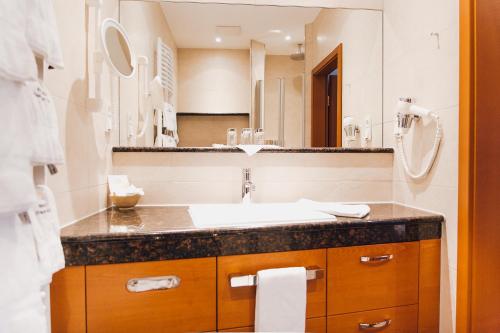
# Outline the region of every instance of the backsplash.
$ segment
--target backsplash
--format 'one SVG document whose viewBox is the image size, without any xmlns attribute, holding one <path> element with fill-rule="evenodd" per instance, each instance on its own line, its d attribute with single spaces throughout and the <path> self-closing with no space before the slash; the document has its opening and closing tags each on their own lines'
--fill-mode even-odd
<svg viewBox="0 0 500 333">
<path fill-rule="evenodd" d="M 256 202 L 274 202 L 293 201 L 303 198 L 326 201 L 376 201 L 383 202 L 392 201 L 393 153 L 368 154 L 364 153 L 332 153 L 322 154 L 300 153 L 262 153 L 249 157 L 241 153 L 141 153 L 113 153 L 113 174 L 127 174 L 132 184 L 145 190 L 145 195 L 139 204 L 146 205 L 182 204 L 199 203 L 225 203 L 241 201 L 241 190 L 242 168 L 252 168 L 252 180 L 257 187 L 252 199 Z"/>
</svg>

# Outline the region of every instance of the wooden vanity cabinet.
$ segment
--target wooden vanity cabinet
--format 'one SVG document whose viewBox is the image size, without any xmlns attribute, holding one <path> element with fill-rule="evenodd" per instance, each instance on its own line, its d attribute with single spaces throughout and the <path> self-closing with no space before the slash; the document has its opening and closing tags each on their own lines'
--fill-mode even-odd
<svg viewBox="0 0 500 333">
<path fill-rule="evenodd" d="M 400 243 L 328 249 L 328 315 L 333 315 L 414 304 L 418 304 L 419 242 L 411 242 L 409 243 Z"/>
<path fill-rule="evenodd" d="M 327 325 L 326 321 L 326 317 L 321 317 L 319 318 L 310 318 L 306 319 L 306 332 L 309 333 L 325 333 L 327 332 L 326 327 Z M 254 332 L 254 326 L 250 326 L 246 327 L 243 327 L 227 329 L 222 329 L 218 331 L 220 332 Z"/>
<path fill-rule="evenodd" d="M 326 272 L 326 249 L 298 251 L 256 254 L 219 257 L 217 268 L 218 306 L 218 330 L 252 326 L 254 322 L 256 287 L 249 287 L 231 288 L 229 282 L 230 275 L 254 275 L 260 270 L 274 268 L 299 266 L 306 267 L 314 267 L 322 269 Z M 326 274 L 321 279 L 307 281 L 307 301 L 306 318 L 324 317 L 326 313 Z"/>
<path fill-rule="evenodd" d="M 437 333 L 439 328 L 440 239 L 412 242 L 338 248 L 229 256 L 221 257 L 79 267 L 70 267 L 56 274 L 51 288 L 52 300 L 52 332 L 78 333 L 113 332 L 155 333 L 160 332 L 253 332 L 256 287 L 230 288 L 229 276 L 254 274 L 261 269 L 297 266 L 323 268 L 327 273 L 320 279 L 308 281 L 306 332 L 316 333 L 347 333 L 364 331 L 360 325 L 383 325 L 379 328 L 367 328 L 366 331 L 420 333 Z M 182 281 L 177 288 L 136 293 L 127 290 L 127 282 L 132 278 L 177 275 Z"/>
<path fill-rule="evenodd" d="M 211 258 L 149 262 L 141 263 L 88 266 L 86 270 L 87 288 L 87 333 L 94 333 L 103 332 L 107 333 L 120 332 L 148 333 L 157 332 L 189 332 L 212 331 L 216 329 L 215 323 L 216 313 L 216 258 Z M 140 292 L 131 292 L 126 287 L 130 279 L 157 277 L 162 276 L 174 276 L 180 279 L 178 287 Z"/>
</svg>

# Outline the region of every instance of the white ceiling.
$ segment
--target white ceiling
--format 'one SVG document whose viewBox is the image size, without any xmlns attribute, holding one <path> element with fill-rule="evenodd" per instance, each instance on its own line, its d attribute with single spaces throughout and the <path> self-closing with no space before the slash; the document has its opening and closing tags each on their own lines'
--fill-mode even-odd
<svg viewBox="0 0 500 333">
<path fill-rule="evenodd" d="M 298 43 L 304 43 L 305 24 L 312 22 L 320 12 L 319 8 L 261 6 L 189 3 L 180 3 L 162 2 L 162 8 L 175 40 L 178 48 L 214 48 L 237 49 L 249 49 L 251 39 L 256 40 L 265 44 L 267 54 L 290 54 L 296 51 Z M 216 26 L 240 26 L 242 32 L 238 35 L 217 35 Z M 216 37 L 221 37 L 222 41 L 219 43 L 215 42 Z M 290 36 L 291 40 L 286 40 L 284 36 Z M 280 34 L 271 30 L 281 30 Z"/>
</svg>

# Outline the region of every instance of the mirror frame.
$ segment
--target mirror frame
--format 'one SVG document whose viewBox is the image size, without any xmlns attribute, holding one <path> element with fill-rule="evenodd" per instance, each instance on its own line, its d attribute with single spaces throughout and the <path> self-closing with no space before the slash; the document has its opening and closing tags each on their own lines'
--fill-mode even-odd
<svg viewBox="0 0 500 333">
<path fill-rule="evenodd" d="M 112 70 L 114 74 L 122 78 L 131 78 L 135 74 L 137 66 L 137 62 L 136 57 L 125 29 L 119 22 L 112 18 L 107 18 L 101 22 L 100 33 L 101 46 L 103 51 L 105 55 L 106 62 Z M 130 63 L 132 70 L 130 74 L 126 75 L 120 72 L 116 67 L 112 61 L 105 40 L 107 30 L 111 28 L 115 28 L 121 34 L 125 41 L 127 45 L 128 49 L 130 53 Z"/>
</svg>

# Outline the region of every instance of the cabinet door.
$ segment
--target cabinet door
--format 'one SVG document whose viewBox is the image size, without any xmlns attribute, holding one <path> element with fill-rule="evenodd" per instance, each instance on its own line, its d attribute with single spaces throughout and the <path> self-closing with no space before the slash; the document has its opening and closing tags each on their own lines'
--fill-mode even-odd
<svg viewBox="0 0 500 333">
<path fill-rule="evenodd" d="M 255 308 L 255 301 L 256 287 L 249 287 L 231 288 L 229 282 L 230 275 L 240 275 L 255 274 L 260 270 L 267 269 L 299 266 L 306 267 L 317 267 L 326 270 L 326 250 L 310 250 L 306 251 L 297 251 L 233 256 L 219 257 L 217 267 L 218 273 L 217 277 L 218 293 L 218 329 L 223 329 L 253 326 L 254 322 Z M 325 277 L 307 282 L 307 318 L 318 317 L 324 317 L 326 308 L 326 280 Z"/>
<path fill-rule="evenodd" d="M 101 332 L 132 332 L 136 333 L 165 332 L 195 332 L 216 330 L 216 258 L 194 259 L 94 266 L 87 266 L 87 305 L 88 333 Z M 147 290 L 151 284 L 148 279 L 166 276 L 177 277 L 179 282 L 177 286 L 167 279 L 162 280 L 166 289 L 150 290 L 139 292 L 129 291 L 129 281 L 135 279 L 140 279 L 140 286 L 145 286 Z M 157 281 L 153 284 L 158 286 Z"/>
<path fill-rule="evenodd" d="M 383 309 L 354 313 L 332 316 L 328 317 L 327 322 L 327 333 L 348 333 L 371 332 L 398 333 L 417 333 L 418 327 L 418 305 L 411 305 L 399 307 Z"/>
<path fill-rule="evenodd" d="M 85 266 L 76 266 L 74 267 L 68 267 L 54 274 L 50 288 L 51 318 L 51 327 L 52 333 L 64 333 L 68 332 L 77 333 L 86 333 L 86 327 L 85 291 Z"/>
<path fill-rule="evenodd" d="M 328 315 L 331 315 L 414 304 L 418 304 L 419 248 L 419 242 L 398 243 L 328 249 Z"/>
</svg>

